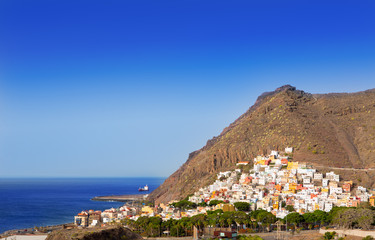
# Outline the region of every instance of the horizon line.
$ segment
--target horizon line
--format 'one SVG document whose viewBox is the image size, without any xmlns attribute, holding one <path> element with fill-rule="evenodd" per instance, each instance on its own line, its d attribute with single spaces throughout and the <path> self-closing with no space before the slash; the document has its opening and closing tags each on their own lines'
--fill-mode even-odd
<svg viewBox="0 0 375 240">
<path fill-rule="evenodd" d="M 0 179 L 29 179 L 33 178 L 35 179 L 54 178 L 58 179 L 59 178 L 78 178 L 82 179 L 89 178 L 168 178 L 165 176 L 5 176 L 7 177 L 0 176 Z"/>
</svg>

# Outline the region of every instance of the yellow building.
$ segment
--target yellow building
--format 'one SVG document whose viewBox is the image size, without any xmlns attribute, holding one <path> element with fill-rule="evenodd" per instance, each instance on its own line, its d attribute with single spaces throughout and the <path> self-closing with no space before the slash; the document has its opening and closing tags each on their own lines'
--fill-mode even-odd
<svg viewBox="0 0 375 240">
<path fill-rule="evenodd" d="M 289 190 L 291 191 L 295 191 L 297 188 L 297 183 L 290 183 L 289 186 Z"/>
<path fill-rule="evenodd" d="M 314 208 L 314 210 L 319 210 L 319 204 L 315 203 Z"/>
<path fill-rule="evenodd" d="M 298 169 L 298 162 L 288 162 L 287 169 L 287 170 Z"/>
<path fill-rule="evenodd" d="M 233 211 L 235 211 L 235 209 L 234 205 L 230 204 L 224 204 L 223 209 L 224 212 Z"/>
<path fill-rule="evenodd" d="M 220 209 L 224 211 L 222 212 L 235 211 L 235 209 L 234 205 L 230 204 L 222 203 L 218 204 L 214 207 L 214 210 L 217 210 Z"/>
<path fill-rule="evenodd" d="M 152 214 L 154 211 L 152 207 L 148 206 L 143 206 L 141 210 L 143 214 Z"/>
<path fill-rule="evenodd" d="M 265 160 L 262 160 L 258 161 L 258 164 L 263 165 L 265 165 Z"/>
<path fill-rule="evenodd" d="M 296 193 L 296 189 L 291 190 L 290 188 L 288 191 L 284 191 L 286 190 L 282 191 L 283 194 L 295 194 Z"/>
</svg>

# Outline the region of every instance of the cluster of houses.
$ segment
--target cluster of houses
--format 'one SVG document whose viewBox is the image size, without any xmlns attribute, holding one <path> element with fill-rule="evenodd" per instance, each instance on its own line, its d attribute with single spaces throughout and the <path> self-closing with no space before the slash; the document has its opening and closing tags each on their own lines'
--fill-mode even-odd
<svg viewBox="0 0 375 240">
<path fill-rule="evenodd" d="M 150 217 L 155 216 L 159 216 L 165 221 L 169 219 L 180 219 L 183 217 L 190 217 L 202 213 L 206 213 L 207 210 L 211 210 L 222 209 L 226 211 L 235 211 L 235 207 L 230 204 L 226 204 L 222 203 L 212 207 L 197 207 L 196 209 L 182 210 L 174 207 L 168 204 L 161 204 L 155 207 L 145 205 L 139 206 L 130 206 L 126 204 L 119 208 L 114 208 L 108 209 L 104 211 L 95 211 L 93 210 L 83 211 L 79 213 L 74 217 L 74 221 L 75 225 L 83 227 L 99 226 L 103 226 L 107 224 L 115 222 L 119 222 L 124 219 L 128 219 L 137 220 L 141 216 L 146 216 Z"/>
<path fill-rule="evenodd" d="M 330 211 L 333 206 L 356 207 L 362 202 L 369 202 L 374 206 L 375 197 L 365 187 L 359 186 L 353 189 L 353 181 L 340 181 L 340 176 L 332 172 L 320 173 L 311 166 L 291 161 L 288 156 L 293 152 L 293 148 L 286 148 L 284 154 L 280 154 L 276 151 L 272 151 L 269 156 L 257 156 L 254 160 L 254 167 L 247 172 L 243 171 L 239 168 L 233 171 L 221 172 L 218 174 L 217 179 L 213 184 L 201 189 L 194 194 L 189 200 L 196 203 L 204 201 L 219 200 L 232 204 L 236 202 L 248 202 L 252 210 L 259 209 L 263 209 L 268 211 L 280 218 L 284 218 L 289 212 L 285 206 L 290 205 L 299 213 L 311 212 L 317 210 Z M 250 162 L 239 162 L 236 166 L 246 165 L 250 164 Z"/>
<path fill-rule="evenodd" d="M 131 217 L 137 215 L 138 212 L 136 207 L 132 207 L 125 205 L 119 208 L 114 208 L 108 209 L 104 211 L 95 211 L 93 210 L 83 211 L 79 213 L 74 217 L 74 221 L 75 225 L 84 227 L 105 225 L 106 224 L 113 222 L 117 222 L 123 219 Z"/>
<path fill-rule="evenodd" d="M 217 176 L 217 180 L 212 184 L 200 189 L 189 197 L 189 201 L 198 204 L 204 202 L 208 203 L 213 200 L 221 200 L 222 203 L 212 206 L 199 206 L 195 209 L 184 210 L 176 209 L 170 204 L 163 204 L 153 207 L 148 206 L 130 207 L 126 205 L 117 209 L 112 208 L 104 211 L 84 211 L 75 216 L 75 223 L 79 226 L 90 226 L 112 222 L 127 218 L 135 220 L 141 216 L 158 216 L 165 220 L 192 216 L 219 209 L 226 211 L 235 211 L 234 202 L 246 202 L 250 204 L 251 210 L 262 209 L 269 211 L 279 218 L 283 218 L 289 213 L 287 205 L 293 206 L 295 212 L 303 213 L 317 210 L 330 211 L 334 206 L 355 207 L 362 202 L 370 202 L 371 206 L 375 206 L 375 193 L 370 192 L 362 186 L 353 187 L 353 181 L 340 181 L 340 176 L 332 172 L 320 173 L 311 166 L 292 161 L 289 157 L 293 152 L 293 148 L 286 148 L 283 154 L 273 150 L 269 156 L 258 156 L 254 159 L 253 168 L 245 167 L 251 163 L 247 161 L 237 162 L 237 168 L 233 171 L 220 172 Z"/>
</svg>

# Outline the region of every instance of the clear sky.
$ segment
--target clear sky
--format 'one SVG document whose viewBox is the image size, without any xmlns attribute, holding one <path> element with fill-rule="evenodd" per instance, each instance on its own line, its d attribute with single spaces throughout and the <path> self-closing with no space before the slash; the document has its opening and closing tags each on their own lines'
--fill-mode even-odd
<svg viewBox="0 0 375 240">
<path fill-rule="evenodd" d="M 251 106 L 262 92 L 272 90 L 284 84 L 290 84 L 310 93 L 351 92 L 375 88 L 375 0 L 351 1 L 266 0 L 262 1 L 148 0 L 44 0 L 1 0 L 0 5 L 0 177 L 146 176 L 168 176 L 186 161 L 189 153 L 204 146 L 207 140 L 218 134 Z"/>
</svg>

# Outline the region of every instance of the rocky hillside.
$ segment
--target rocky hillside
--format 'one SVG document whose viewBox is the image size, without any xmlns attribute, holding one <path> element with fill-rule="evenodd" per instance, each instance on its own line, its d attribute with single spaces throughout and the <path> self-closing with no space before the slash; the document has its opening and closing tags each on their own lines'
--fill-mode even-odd
<svg viewBox="0 0 375 240">
<path fill-rule="evenodd" d="M 102 228 L 98 227 L 85 229 L 67 229 L 56 231 L 51 232 L 45 240 L 142 240 L 143 238 L 139 235 L 126 228 L 117 226 L 108 226 L 110 227 Z"/>
<path fill-rule="evenodd" d="M 217 172 L 232 169 L 239 160 L 252 160 L 257 154 L 267 154 L 271 149 L 282 150 L 287 146 L 295 146 L 293 160 L 310 163 L 324 171 L 330 171 L 333 167 L 346 168 L 333 170 L 342 175 L 344 179 L 350 179 L 359 184 L 369 187 L 374 187 L 375 171 L 371 170 L 366 171 L 357 169 L 375 167 L 375 89 L 354 93 L 310 94 L 288 85 L 279 88 L 272 92 L 263 93 L 252 107 L 229 126 L 218 136 L 208 141 L 205 147 L 190 154 L 188 160 L 157 189 L 148 197 L 157 203 L 180 199 L 204 186 L 213 182 Z"/>
</svg>

